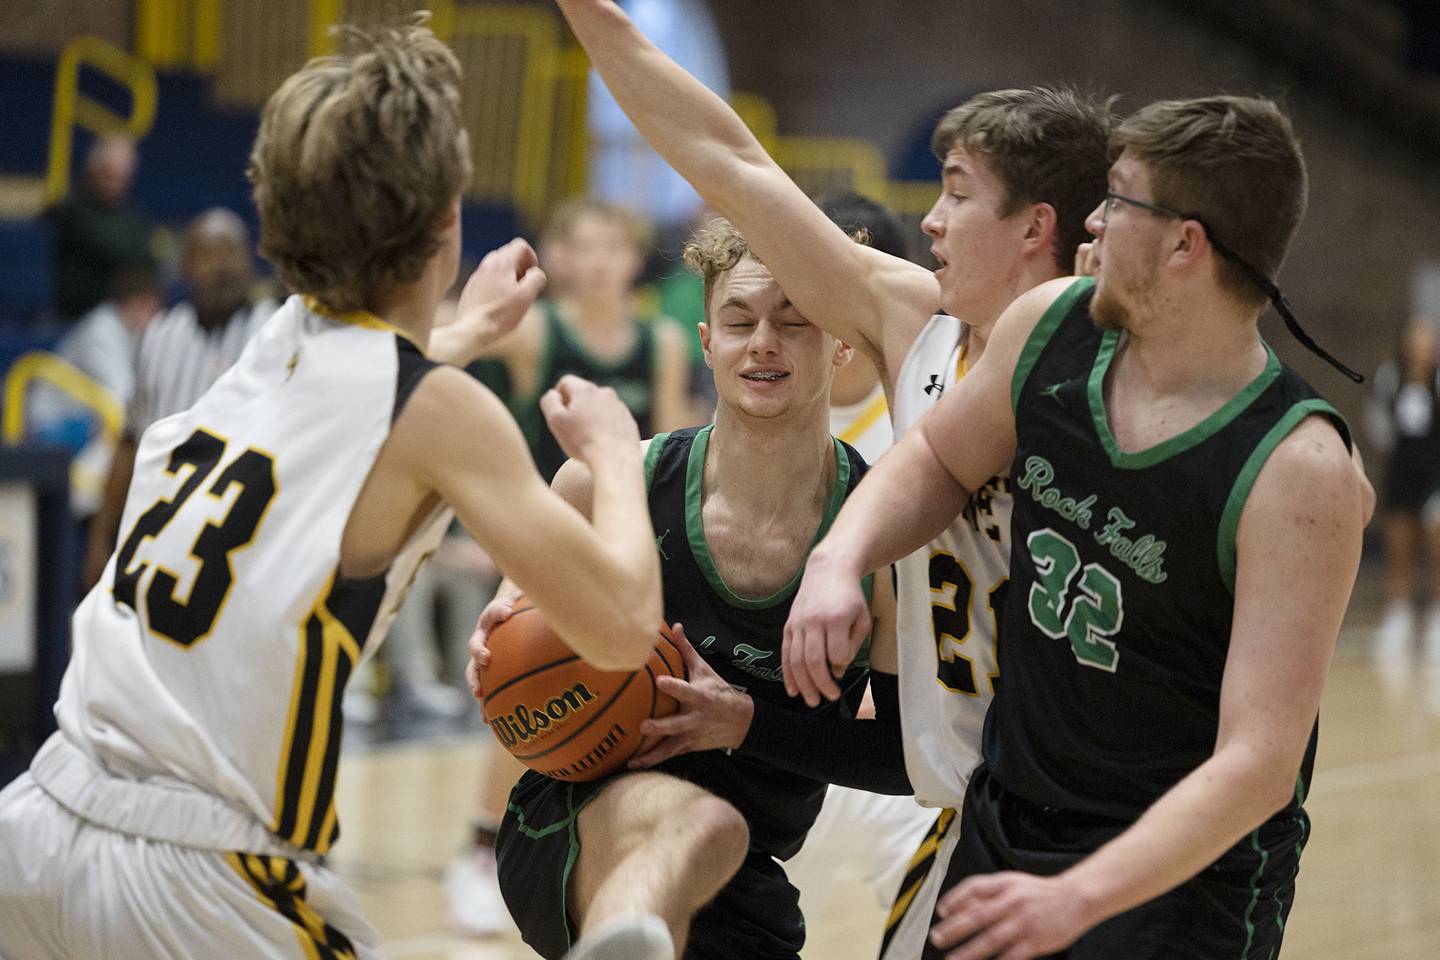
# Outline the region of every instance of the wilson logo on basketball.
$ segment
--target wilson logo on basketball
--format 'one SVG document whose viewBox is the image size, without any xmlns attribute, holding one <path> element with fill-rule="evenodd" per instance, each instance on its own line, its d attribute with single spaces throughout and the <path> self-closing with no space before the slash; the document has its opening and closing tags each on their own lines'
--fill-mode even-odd
<svg viewBox="0 0 1440 960">
<path fill-rule="evenodd" d="M 597 698 L 584 682 L 578 682 L 571 688 L 548 700 L 541 707 L 531 707 L 524 704 L 517 704 L 513 711 L 498 716 L 490 721 L 490 725 L 497 736 L 507 748 L 512 748 L 519 743 L 523 743 L 567 722 Z"/>
</svg>

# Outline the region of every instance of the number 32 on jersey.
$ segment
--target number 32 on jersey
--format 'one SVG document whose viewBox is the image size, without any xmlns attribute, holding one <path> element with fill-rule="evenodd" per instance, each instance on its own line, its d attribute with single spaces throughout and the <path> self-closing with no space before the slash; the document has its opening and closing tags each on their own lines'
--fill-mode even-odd
<svg viewBox="0 0 1440 960">
<path fill-rule="evenodd" d="M 183 525 L 199 527 L 185 560 L 169 551 L 154 550 L 153 541 L 175 520 L 192 497 L 226 459 L 227 442 L 200 428 L 171 452 L 164 472 L 183 479 L 170 499 L 160 498 L 142 513 L 117 553 L 113 591 L 115 600 L 139 612 L 142 603 L 151 633 L 187 648 L 211 633 L 235 579 L 229 555 L 251 543 L 277 490 L 273 457 L 250 447 L 233 457 L 206 490 L 207 496 L 184 514 Z M 171 568 L 199 563 L 188 590 L 180 596 L 180 575 Z M 223 502 L 233 488 L 237 491 L 221 517 L 213 517 L 214 505 Z M 140 581 L 151 573 L 143 592 Z"/>
</svg>

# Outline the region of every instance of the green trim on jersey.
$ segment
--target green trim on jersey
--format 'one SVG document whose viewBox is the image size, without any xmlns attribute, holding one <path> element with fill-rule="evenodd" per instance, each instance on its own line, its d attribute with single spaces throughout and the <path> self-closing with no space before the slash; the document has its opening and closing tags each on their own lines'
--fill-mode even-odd
<svg viewBox="0 0 1440 960">
<path fill-rule="evenodd" d="M 1236 550 L 1236 537 L 1241 514 L 1258 474 L 1270 455 L 1283 439 L 1301 422 L 1309 416 L 1323 413 L 1343 422 L 1339 412 L 1325 400 L 1316 398 L 1298 402 L 1281 417 L 1255 447 L 1236 479 L 1226 502 L 1221 518 L 1217 540 L 1217 559 L 1221 576 L 1229 592 L 1234 596 L 1237 559 Z"/>
<path fill-rule="evenodd" d="M 1241 960 L 1248 960 L 1255 933 L 1253 914 L 1259 900 L 1263 875 L 1269 859 L 1269 853 L 1259 844 L 1260 829 L 1256 828 L 1250 835 L 1250 847 L 1259 855 L 1259 862 L 1250 882 L 1251 898 L 1243 916 L 1243 922 L 1246 933 L 1246 941 L 1241 953 Z"/>
<path fill-rule="evenodd" d="M 1022 390 L 1032 370 L 1054 333 L 1073 307 L 1076 301 L 1094 286 L 1095 278 L 1086 277 L 1078 279 L 1059 295 L 1042 316 L 1030 334 L 1023 348 L 1012 377 L 1011 386 L 1012 411 L 1017 410 Z"/>
<path fill-rule="evenodd" d="M 771 595 L 760 599 L 746 599 L 735 594 L 724 581 L 714 564 L 703 527 L 702 504 L 703 473 L 710 432 L 714 429 L 712 424 L 700 429 L 693 439 L 687 463 L 685 497 L 687 533 L 694 559 L 709 584 L 716 594 L 732 606 L 743 609 L 761 609 L 771 607 L 790 598 L 797 590 L 804 571 L 803 562 L 788 583 Z M 849 460 L 839 440 L 832 439 L 836 463 L 836 475 L 830 498 L 813 542 L 817 545 L 828 531 L 845 497 L 851 469 Z"/>
<path fill-rule="evenodd" d="M 1104 335 L 1091 372 L 1088 386 L 1089 402 L 1096 431 L 1113 467 L 1120 469 L 1140 469 L 1156 465 L 1201 443 L 1221 430 L 1247 408 L 1274 382 L 1281 372 L 1281 364 L 1273 350 L 1262 340 L 1267 356 L 1267 364 L 1259 375 L 1215 412 L 1191 428 L 1174 437 L 1141 451 L 1125 452 L 1120 449 L 1111 432 L 1104 403 L 1104 380 L 1118 347 L 1120 335 L 1119 331 L 1108 331 Z"/>
<path fill-rule="evenodd" d="M 655 435 L 651 438 L 644 457 L 644 468 L 645 482 L 647 490 L 652 486 L 655 470 L 660 456 L 670 436 L 670 432 L 663 432 Z"/>
</svg>

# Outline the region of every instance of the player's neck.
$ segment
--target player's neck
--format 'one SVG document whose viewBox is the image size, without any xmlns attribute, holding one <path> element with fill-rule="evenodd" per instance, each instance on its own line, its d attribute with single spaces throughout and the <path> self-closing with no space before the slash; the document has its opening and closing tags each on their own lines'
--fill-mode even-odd
<svg viewBox="0 0 1440 960">
<path fill-rule="evenodd" d="M 744 416 L 722 405 L 717 409 L 715 426 L 711 434 L 704 475 L 707 492 L 722 490 L 727 501 L 743 504 L 754 517 L 777 516 L 817 503 L 823 507 L 834 481 L 835 448 L 828 427 L 828 408 L 821 407 L 775 420 L 761 420 Z"/>
<path fill-rule="evenodd" d="M 1056 268 L 1050 259 L 1027 262 L 1011 287 L 1002 293 L 995 304 L 988 309 L 976 310 L 972 316 L 963 311 L 956 314 L 968 328 L 966 355 L 967 366 L 973 367 L 983 354 L 991 334 L 1003 313 L 1016 298 L 1041 284 L 1063 276 Z"/>
<path fill-rule="evenodd" d="M 1268 360 L 1258 330 L 1254 311 L 1241 307 L 1228 298 L 1204 293 L 1188 293 L 1157 300 L 1151 309 L 1136 312 L 1115 365 L 1147 393 L 1154 397 L 1217 393 L 1234 395 L 1259 374 Z"/>
<path fill-rule="evenodd" d="M 420 281 L 397 288 L 388 295 L 381 298 L 373 311 L 381 319 L 402 331 L 424 350 L 428 345 L 441 298 L 438 291 L 431 289 L 434 285 L 425 283 L 423 276 Z"/>
</svg>

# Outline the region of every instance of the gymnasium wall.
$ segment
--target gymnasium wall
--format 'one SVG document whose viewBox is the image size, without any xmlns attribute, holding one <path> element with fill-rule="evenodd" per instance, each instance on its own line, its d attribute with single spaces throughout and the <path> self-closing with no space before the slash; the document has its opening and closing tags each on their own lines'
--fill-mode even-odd
<svg viewBox="0 0 1440 960">
<path fill-rule="evenodd" d="M 1311 208 L 1280 279 L 1302 322 L 1321 343 L 1367 375 L 1390 352 L 1410 304 L 1412 267 L 1420 259 L 1440 260 L 1440 186 L 1435 157 L 1427 160 L 1378 134 L 1361 116 L 1343 114 L 1287 75 L 1168 5 L 1138 0 L 1099 0 L 1064 4 L 1001 0 L 910 0 L 905 4 L 848 3 L 841 18 L 830 0 L 724 0 L 711 5 L 726 41 L 734 85 L 771 99 L 781 120 L 781 131 L 858 136 L 876 141 L 891 159 L 914 155 L 939 112 L 978 91 L 1059 80 L 1089 84 L 1122 97 L 1119 109 L 1126 113 L 1153 99 L 1219 92 L 1260 92 L 1285 98 L 1294 114 L 1311 174 Z M 1293 343 L 1273 311 L 1261 325 L 1277 351 L 1333 399 L 1356 427 L 1363 392 Z"/>
</svg>

